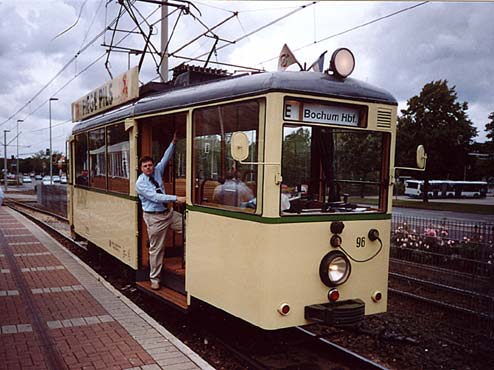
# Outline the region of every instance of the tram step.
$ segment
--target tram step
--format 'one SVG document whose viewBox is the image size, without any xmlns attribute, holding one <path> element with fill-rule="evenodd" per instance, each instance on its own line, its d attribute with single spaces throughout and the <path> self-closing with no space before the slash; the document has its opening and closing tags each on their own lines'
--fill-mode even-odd
<svg viewBox="0 0 494 370">
<path fill-rule="evenodd" d="M 139 281 L 141 282 L 136 282 L 136 286 L 139 290 L 143 291 L 148 294 L 155 296 L 161 300 L 166 301 L 164 302 L 170 303 L 178 307 L 183 310 L 187 310 L 188 308 L 186 295 L 180 293 L 166 287 L 163 287 L 159 290 L 152 290 L 150 281 Z"/>
</svg>

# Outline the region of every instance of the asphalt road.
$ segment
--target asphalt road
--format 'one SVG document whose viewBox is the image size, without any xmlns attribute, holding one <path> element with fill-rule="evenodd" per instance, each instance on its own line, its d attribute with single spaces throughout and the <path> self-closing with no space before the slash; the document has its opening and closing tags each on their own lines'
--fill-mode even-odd
<svg viewBox="0 0 494 370">
<path fill-rule="evenodd" d="M 494 214 L 490 215 L 457 212 L 428 210 L 411 208 L 393 207 L 393 215 L 397 215 L 409 217 L 416 217 L 432 219 L 439 219 L 441 220 L 445 218 L 449 220 L 453 220 L 467 222 L 473 222 L 494 223 Z"/>
<path fill-rule="evenodd" d="M 459 212 L 427 210 L 415 208 L 393 207 L 393 214 L 396 215 L 426 218 L 443 219 L 473 222 L 477 222 L 494 223 L 494 214 L 479 214 Z M 491 191 L 487 197 L 478 199 L 471 198 L 453 199 L 430 199 L 429 202 L 432 203 L 438 202 L 443 203 L 454 203 L 459 204 L 463 203 L 470 204 L 489 205 L 494 206 L 494 195 Z M 407 196 L 400 196 L 397 198 L 409 201 L 422 202 L 420 199 L 414 199 Z"/>
</svg>

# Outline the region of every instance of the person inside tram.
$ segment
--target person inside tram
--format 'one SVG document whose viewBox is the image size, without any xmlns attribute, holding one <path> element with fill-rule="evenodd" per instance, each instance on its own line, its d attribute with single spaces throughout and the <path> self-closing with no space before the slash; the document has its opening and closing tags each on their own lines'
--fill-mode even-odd
<svg viewBox="0 0 494 370">
<path fill-rule="evenodd" d="M 254 199 L 254 195 L 252 191 L 244 182 L 239 179 L 237 171 L 232 171 L 227 174 L 224 182 L 216 186 L 213 193 L 213 200 L 217 203 L 229 206 L 240 207 L 245 207 L 248 202 Z"/>
<path fill-rule="evenodd" d="M 289 187 L 285 184 L 282 184 L 281 189 L 281 198 L 280 205 L 281 211 L 288 211 L 290 208 L 291 207 L 290 202 L 290 194 L 288 188 Z"/>
<path fill-rule="evenodd" d="M 76 184 L 88 186 L 89 184 L 88 170 L 82 170 L 81 174 L 77 176 L 76 180 Z"/>
</svg>

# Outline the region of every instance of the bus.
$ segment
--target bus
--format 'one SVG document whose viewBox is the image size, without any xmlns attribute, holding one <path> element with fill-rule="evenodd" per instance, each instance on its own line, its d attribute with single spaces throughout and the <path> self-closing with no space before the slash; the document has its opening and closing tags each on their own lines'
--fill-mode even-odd
<svg viewBox="0 0 494 370">
<path fill-rule="evenodd" d="M 73 236 L 107 252 L 134 271 L 136 287 L 168 303 L 188 311 L 198 304 L 210 305 L 261 328 L 270 330 L 321 322 L 330 325 L 345 325 L 358 322 L 366 316 L 386 311 L 395 144 L 397 100 L 386 91 L 350 77 L 341 70 L 339 49 L 333 54 L 330 72 L 293 71 L 232 74 L 224 70 L 187 65 L 174 68 L 174 79 L 166 83 L 140 86 L 137 96 L 130 93 L 135 76 L 125 77 L 130 100 L 100 112 L 101 93 L 120 84 L 115 82 L 87 95 L 72 105 L 75 124 L 70 140 L 69 221 Z M 175 133 L 178 139 L 173 161 L 164 173 L 165 192 L 187 197 L 185 206 L 174 206 L 183 215 L 184 235 L 168 232 L 160 290 L 151 290 L 149 280 L 148 237 L 134 183 L 139 175 L 138 158 L 147 155 L 159 160 Z M 346 66 L 354 64 L 352 52 L 345 50 Z M 221 190 L 226 181 L 231 185 L 226 192 Z M 113 101 L 117 100 L 118 91 L 112 91 Z"/>
<path fill-rule="evenodd" d="M 488 191 L 488 186 L 487 182 L 481 181 L 464 181 L 442 180 L 429 180 L 428 195 L 429 198 L 460 198 L 464 197 L 485 198 Z M 424 186 L 424 180 L 405 180 L 405 194 L 411 197 L 420 198 L 423 196 Z"/>
</svg>

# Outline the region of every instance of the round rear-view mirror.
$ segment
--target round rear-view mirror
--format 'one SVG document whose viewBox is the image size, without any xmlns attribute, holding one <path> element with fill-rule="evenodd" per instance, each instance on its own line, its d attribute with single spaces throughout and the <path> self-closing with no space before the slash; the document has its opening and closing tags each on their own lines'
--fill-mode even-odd
<svg viewBox="0 0 494 370">
<path fill-rule="evenodd" d="M 427 154 L 425 153 L 425 149 L 423 145 L 419 145 L 417 148 L 416 153 L 416 163 L 418 168 L 421 169 L 425 169 L 426 164 Z"/>
<path fill-rule="evenodd" d="M 234 160 L 241 162 L 247 158 L 249 153 L 249 143 L 248 136 L 243 132 L 233 132 L 231 139 L 231 154 Z"/>
</svg>

